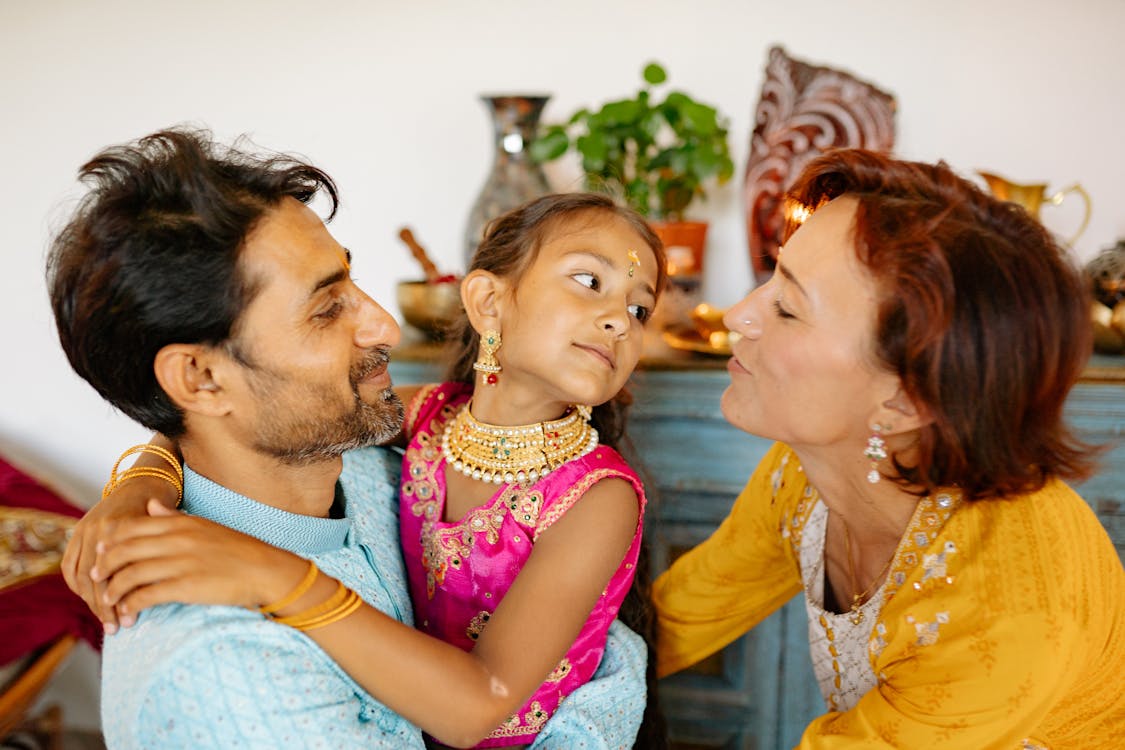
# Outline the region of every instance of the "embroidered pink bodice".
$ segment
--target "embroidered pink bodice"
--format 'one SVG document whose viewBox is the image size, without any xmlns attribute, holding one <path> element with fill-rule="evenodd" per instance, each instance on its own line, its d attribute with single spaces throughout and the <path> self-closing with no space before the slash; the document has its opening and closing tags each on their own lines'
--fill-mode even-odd
<svg viewBox="0 0 1125 750">
<path fill-rule="evenodd" d="M 449 383 L 423 388 L 411 405 L 406 424 L 409 442 L 404 460 L 400 498 L 400 531 L 417 628 L 469 652 L 532 552 L 536 540 L 594 484 L 604 478 L 622 478 L 634 484 L 640 503 L 641 520 L 625 559 L 607 585 L 571 649 L 527 703 L 476 747 L 495 747 L 532 742 L 564 697 L 592 677 L 603 655 L 607 631 L 631 585 L 640 546 L 645 498 L 639 478 L 614 449 L 602 445 L 583 457 L 568 462 L 529 487 L 501 484 L 491 499 L 455 522 L 443 522 L 446 488 L 441 440 L 446 424 L 471 397 L 471 388 L 465 384 Z"/>
</svg>

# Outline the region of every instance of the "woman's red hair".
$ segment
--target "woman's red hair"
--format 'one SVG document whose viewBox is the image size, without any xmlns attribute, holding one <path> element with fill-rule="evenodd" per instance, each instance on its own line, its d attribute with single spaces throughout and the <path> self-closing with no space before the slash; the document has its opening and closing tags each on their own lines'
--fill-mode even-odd
<svg viewBox="0 0 1125 750">
<path fill-rule="evenodd" d="M 809 163 L 789 196 L 811 210 L 845 193 L 858 200 L 855 228 L 855 253 L 876 279 L 881 295 L 874 338 L 877 360 L 901 378 L 905 392 L 934 419 L 921 433 L 917 453 L 907 466 L 894 461 L 903 482 L 928 491 L 941 486 L 959 486 L 967 499 L 1010 496 L 1040 488 L 1051 475 L 1080 481 L 1091 473 L 1094 451 L 1075 437 L 1063 419 L 1064 404 L 1090 353 L 1089 290 L 1077 268 L 1043 226 L 1020 207 L 994 199 L 941 163 L 935 165 L 897 160 L 868 150 L 835 150 Z"/>
</svg>

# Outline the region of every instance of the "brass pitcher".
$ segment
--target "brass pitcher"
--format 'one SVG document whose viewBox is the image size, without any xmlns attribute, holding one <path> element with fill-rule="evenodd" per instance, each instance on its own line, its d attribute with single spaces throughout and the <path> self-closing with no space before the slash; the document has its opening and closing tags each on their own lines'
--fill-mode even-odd
<svg viewBox="0 0 1125 750">
<path fill-rule="evenodd" d="M 1091 214 L 1092 204 L 1089 194 L 1078 182 L 1052 194 L 1048 194 L 1047 184 L 1017 184 L 995 174 L 978 170 L 977 173 L 984 179 L 993 195 L 1000 200 L 1016 203 L 1026 209 L 1034 218 L 1039 219 L 1039 210 L 1042 204 L 1060 205 L 1068 193 L 1076 193 L 1081 196 L 1084 202 L 1084 217 L 1076 233 L 1065 242 L 1071 246 L 1086 230 Z"/>
</svg>

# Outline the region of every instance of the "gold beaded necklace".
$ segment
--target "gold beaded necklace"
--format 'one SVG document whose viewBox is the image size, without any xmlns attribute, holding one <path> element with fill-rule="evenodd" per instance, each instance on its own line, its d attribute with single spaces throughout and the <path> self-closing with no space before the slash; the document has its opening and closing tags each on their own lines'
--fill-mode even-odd
<svg viewBox="0 0 1125 750">
<path fill-rule="evenodd" d="M 464 405 L 446 427 L 442 439 L 442 453 L 452 468 L 474 479 L 495 484 L 512 483 L 533 483 L 564 463 L 589 453 L 598 445 L 599 434 L 588 422 L 591 413 L 590 406 L 576 405 L 560 419 L 519 426 L 496 426 L 482 423 L 471 415 L 471 401 Z"/>
</svg>

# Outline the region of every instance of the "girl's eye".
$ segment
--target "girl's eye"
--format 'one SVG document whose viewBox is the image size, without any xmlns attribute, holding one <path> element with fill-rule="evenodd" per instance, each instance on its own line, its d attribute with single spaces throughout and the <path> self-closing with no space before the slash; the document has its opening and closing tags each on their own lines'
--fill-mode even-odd
<svg viewBox="0 0 1125 750">
<path fill-rule="evenodd" d="M 784 308 L 781 303 L 780 297 L 773 302 L 773 307 L 777 316 L 783 319 L 793 319 L 796 317 Z"/>
<path fill-rule="evenodd" d="M 585 272 L 581 272 L 572 275 L 572 278 L 576 280 L 579 283 L 593 290 L 598 290 L 600 287 L 600 282 L 597 276 L 591 273 Z"/>
<path fill-rule="evenodd" d="M 651 312 L 647 307 L 640 305 L 629 305 L 628 308 L 629 313 L 635 317 L 639 322 L 644 323 L 649 319 Z"/>
</svg>

